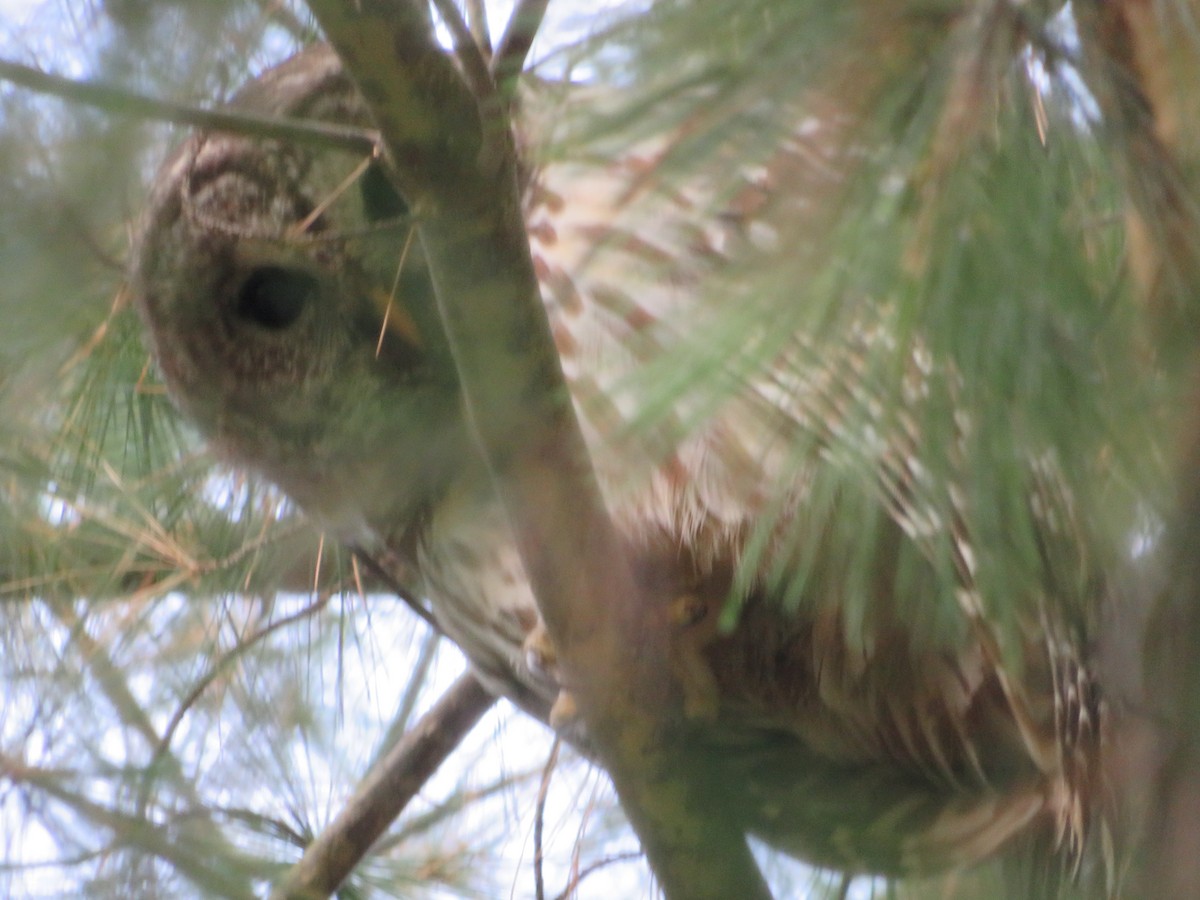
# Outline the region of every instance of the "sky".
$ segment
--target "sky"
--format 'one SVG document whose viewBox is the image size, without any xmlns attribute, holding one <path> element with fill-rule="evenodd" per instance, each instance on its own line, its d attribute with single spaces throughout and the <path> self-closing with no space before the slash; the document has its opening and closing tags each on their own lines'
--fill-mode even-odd
<svg viewBox="0 0 1200 900">
<path fill-rule="evenodd" d="M 0 14 L 13 21 L 20 21 L 31 10 L 37 5 L 38 0 L 0 0 Z"/>
</svg>

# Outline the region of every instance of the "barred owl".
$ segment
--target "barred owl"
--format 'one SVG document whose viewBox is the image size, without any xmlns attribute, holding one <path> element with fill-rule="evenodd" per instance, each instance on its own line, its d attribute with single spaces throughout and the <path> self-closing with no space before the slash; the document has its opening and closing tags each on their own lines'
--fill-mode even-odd
<svg viewBox="0 0 1200 900">
<path fill-rule="evenodd" d="M 622 427 L 633 411 L 622 380 L 668 350 L 700 303 L 698 280 L 754 235 L 754 197 L 773 173 L 747 178 L 740 205 L 709 223 L 691 220 L 704 205 L 676 195 L 627 205 L 646 159 L 633 152 L 602 164 L 529 164 L 525 198 L 531 248 L 570 388 L 614 519 L 642 568 L 662 581 L 663 607 L 645 614 L 670 616 L 675 640 L 663 673 L 679 682 L 698 741 L 711 745 L 729 794 L 726 805 L 749 831 L 808 861 L 851 872 L 920 875 L 960 868 L 1025 844 L 1042 844 L 1049 866 L 1072 867 L 1092 830 L 1101 707 L 1076 632 L 1034 622 L 1025 666 L 1009 673 L 972 598 L 972 547 L 952 518 L 923 509 L 914 436 L 902 417 L 890 424 L 851 414 L 863 349 L 880 338 L 869 328 L 820 353 L 800 342 L 781 351 L 774 369 L 704 414 L 681 410 L 670 425 L 645 430 Z M 431 299 L 433 289 L 404 203 L 380 169 L 345 152 L 216 132 L 196 134 L 168 159 L 153 186 L 135 259 L 134 292 L 154 356 L 174 401 L 224 458 L 272 480 L 332 534 L 372 555 L 399 581 L 430 600 L 437 620 L 491 689 L 545 720 L 561 692 L 551 654 L 539 642 L 539 612 L 486 469 L 465 423 L 455 372 Z M 810 559 L 806 578 L 789 579 L 787 542 L 805 522 L 812 467 L 829 465 L 848 430 L 857 433 L 876 470 L 869 493 L 885 520 L 871 569 L 858 579 L 867 607 L 852 630 L 840 578 Z M 232 105 L 261 115 L 362 123 L 367 116 L 332 50 L 317 44 L 246 85 Z M 895 599 L 897 547 L 917 545 L 939 529 L 954 543 L 961 628 L 935 638 Z M 779 167 L 821 169 L 799 131 L 776 158 Z M 732 631 L 716 627 L 730 601 L 741 610 Z M 915 358 L 911 377 L 926 378 L 931 366 Z M 664 256 L 683 262 L 668 272 L 652 260 Z"/>
</svg>

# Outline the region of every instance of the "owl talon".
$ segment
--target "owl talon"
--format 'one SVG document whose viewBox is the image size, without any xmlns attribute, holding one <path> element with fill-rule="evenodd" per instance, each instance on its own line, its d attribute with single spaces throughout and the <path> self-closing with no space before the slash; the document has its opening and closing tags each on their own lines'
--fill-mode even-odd
<svg viewBox="0 0 1200 900">
<path fill-rule="evenodd" d="M 522 646 L 527 665 L 531 670 L 540 672 L 548 675 L 552 674 L 557 664 L 557 651 L 545 626 L 540 620 L 526 636 Z"/>
<path fill-rule="evenodd" d="M 557 732 L 562 732 L 574 725 L 579 719 L 579 712 L 577 704 L 572 694 L 565 689 L 561 689 L 550 711 L 548 720 L 551 727 Z"/>
<path fill-rule="evenodd" d="M 537 623 L 527 634 L 523 643 L 523 649 L 527 665 L 530 670 L 550 678 L 557 684 L 557 650 L 543 622 L 539 619 Z M 556 698 L 549 712 L 548 723 L 557 732 L 564 732 L 574 727 L 579 720 L 579 711 L 575 700 L 567 689 L 559 688 Z"/>
</svg>

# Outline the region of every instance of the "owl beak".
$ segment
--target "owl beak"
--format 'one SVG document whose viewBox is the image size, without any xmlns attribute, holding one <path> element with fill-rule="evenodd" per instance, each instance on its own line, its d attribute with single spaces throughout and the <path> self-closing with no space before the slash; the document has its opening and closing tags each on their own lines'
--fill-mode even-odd
<svg viewBox="0 0 1200 900">
<path fill-rule="evenodd" d="M 402 303 L 398 302 L 393 294 L 378 288 L 373 288 L 368 291 L 368 296 L 379 312 L 382 324 L 376 351 L 377 357 L 383 344 L 385 334 L 389 333 L 407 345 L 422 350 L 424 345 L 418 326 Z"/>
</svg>

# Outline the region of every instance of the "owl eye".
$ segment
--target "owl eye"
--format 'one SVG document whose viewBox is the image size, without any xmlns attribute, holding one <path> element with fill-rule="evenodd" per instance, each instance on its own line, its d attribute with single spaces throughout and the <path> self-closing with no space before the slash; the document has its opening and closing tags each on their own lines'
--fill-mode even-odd
<svg viewBox="0 0 1200 900">
<path fill-rule="evenodd" d="M 235 313 L 239 318 L 271 331 L 282 331 L 295 323 L 315 296 L 319 287 L 317 279 L 308 273 L 276 266 L 264 266 L 253 270 L 243 283 L 236 299 Z"/>
</svg>

